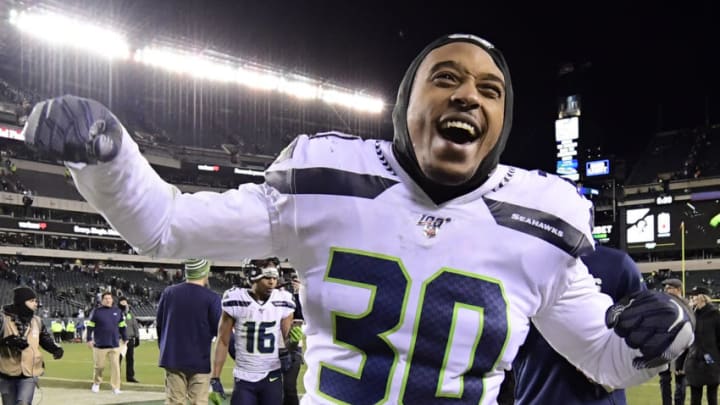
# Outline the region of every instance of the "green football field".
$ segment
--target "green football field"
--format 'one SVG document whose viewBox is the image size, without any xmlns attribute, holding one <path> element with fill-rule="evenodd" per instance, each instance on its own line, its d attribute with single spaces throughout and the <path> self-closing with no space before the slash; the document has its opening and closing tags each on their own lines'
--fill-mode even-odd
<svg viewBox="0 0 720 405">
<path fill-rule="evenodd" d="M 87 381 L 88 389 L 91 387 L 93 370 L 92 350 L 84 343 L 63 343 L 65 354 L 61 360 L 53 360 L 49 354 L 43 353 L 46 364 L 46 370 L 45 377 Z M 135 349 L 135 377 L 140 383 L 143 390 L 151 389 L 146 385 L 156 385 L 159 392 L 164 384 L 164 370 L 158 367 L 159 349 L 156 341 L 143 341 L 141 345 Z M 221 379 L 226 390 L 231 390 L 233 386 L 233 379 L 232 374 L 233 360 L 228 357 L 221 375 Z M 123 362 L 121 372 L 123 390 L 133 390 L 133 384 L 125 383 L 125 362 Z M 109 368 L 107 365 L 103 373 L 104 381 L 109 383 Z M 304 394 L 304 390 L 300 384 L 299 388 Z"/>
<path fill-rule="evenodd" d="M 49 355 L 45 354 L 46 364 L 46 377 L 51 377 L 87 381 L 88 390 L 91 384 L 92 372 L 92 351 L 84 344 L 73 344 L 65 343 L 63 346 L 65 350 L 65 356 L 59 361 L 53 360 Z M 163 371 L 157 365 L 159 351 L 156 342 L 144 341 L 135 351 L 135 370 L 136 378 L 141 382 L 143 390 L 153 389 L 149 385 L 155 385 L 156 390 L 160 390 L 164 380 Z M 657 378 L 638 387 L 634 387 L 628 390 L 628 405 L 656 405 L 661 403 Z M 232 389 L 232 360 L 228 358 L 222 373 L 222 381 L 226 389 Z M 124 382 L 125 375 L 123 362 L 122 378 L 123 382 L 123 390 L 132 390 L 133 386 Z M 109 381 L 109 371 L 107 367 L 104 373 L 105 381 Z M 305 392 L 300 382 L 298 392 Z M 689 404 L 689 395 L 685 403 Z"/>
</svg>

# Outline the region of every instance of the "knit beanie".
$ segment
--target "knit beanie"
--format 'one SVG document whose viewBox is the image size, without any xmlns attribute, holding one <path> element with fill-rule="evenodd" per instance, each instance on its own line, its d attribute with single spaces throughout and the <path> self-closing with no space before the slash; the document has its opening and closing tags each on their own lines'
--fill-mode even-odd
<svg viewBox="0 0 720 405">
<path fill-rule="evenodd" d="M 25 301 L 37 298 L 36 293 L 30 288 L 22 286 L 23 287 L 18 287 L 13 290 L 14 295 L 13 300 L 14 305 L 20 308 L 25 307 Z"/>
<path fill-rule="evenodd" d="M 207 259 L 188 259 L 184 264 L 185 272 L 185 276 L 187 280 L 196 280 L 201 279 L 208 276 L 210 270 L 211 264 Z"/>
</svg>

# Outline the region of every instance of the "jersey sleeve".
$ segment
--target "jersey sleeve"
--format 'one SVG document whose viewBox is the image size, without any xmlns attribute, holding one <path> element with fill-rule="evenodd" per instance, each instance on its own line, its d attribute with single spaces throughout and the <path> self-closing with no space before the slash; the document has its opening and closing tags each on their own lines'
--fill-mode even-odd
<svg viewBox="0 0 720 405">
<path fill-rule="evenodd" d="M 545 191 L 539 194 L 538 198 L 542 198 L 544 208 L 550 212 L 565 220 L 572 228 L 579 231 L 576 240 L 568 241 L 573 244 L 575 248 L 574 252 L 576 257 L 593 252 L 595 243 L 592 234 L 592 229 L 594 221 L 594 216 L 592 203 L 579 193 L 575 184 L 568 180 L 557 176 L 546 174 L 548 176 L 545 187 Z"/>
<path fill-rule="evenodd" d="M 279 291 L 283 294 L 280 294 L 277 306 L 278 304 L 281 309 L 281 318 L 285 318 L 295 313 L 296 307 L 295 301 L 293 297 L 289 292 L 285 291 Z"/>
<path fill-rule="evenodd" d="M 552 303 L 546 307 L 533 318 L 534 324 L 551 346 L 571 363 L 584 372 L 592 381 L 616 389 L 636 385 L 648 380 L 659 372 L 659 368 L 638 370 L 633 365 L 633 359 L 641 355 L 639 350 L 629 348 L 623 340 L 605 325 L 605 312 L 612 303 L 611 297 L 599 292 L 593 279 L 582 262 L 576 259 L 567 270 L 568 277 L 560 296 Z"/>
<path fill-rule="evenodd" d="M 236 288 L 232 288 L 224 292 L 221 301 L 221 305 L 222 311 L 226 313 L 234 319 L 237 320 L 240 314 L 240 309 L 250 304 L 242 301 L 235 292 L 241 291 Z"/>
<path fill-rule="evenodd" d="M 260 257 L 278 253 L 272 237 L 272 207 L 271 199 L 272 189 L 264 185 L 246 184 L 223 193 L 211 192 L 183 193 L 176 187 L 164 181 L 151 167 L 127 132 L 123 130 L 123 144 L 119 155 L 111 162 L 85 166 L 68 163 L 79 192 L 130 244 L 144 254 L 162 257 L 205 257 L 216 260 L 236 260 L 246 257 Z"/>
</svg>

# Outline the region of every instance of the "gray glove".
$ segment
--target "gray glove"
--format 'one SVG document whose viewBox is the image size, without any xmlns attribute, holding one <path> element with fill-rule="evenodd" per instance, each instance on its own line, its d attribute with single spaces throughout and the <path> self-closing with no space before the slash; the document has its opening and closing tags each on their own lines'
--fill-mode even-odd
<svg viewBox="0 0 720 405">
<path fill-rule="evenodd" d="M 34 107 L 23 130 L 23 134 L 27 144 L 48 158 L 70 162 L 80 162 L 90 164 L 110 161 L 118 155 L 121 146 L 123 129 L 121 124 L 108 108 L 96 101 L 68 95 L 40 102 Z"/>
</svg>

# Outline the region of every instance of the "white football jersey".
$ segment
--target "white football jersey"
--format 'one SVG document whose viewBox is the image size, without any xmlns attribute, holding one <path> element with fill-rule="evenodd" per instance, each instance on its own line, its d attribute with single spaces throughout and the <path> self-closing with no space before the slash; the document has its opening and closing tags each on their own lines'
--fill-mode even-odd
<svg viewBox="0 0 720 405">
<path fill-rule="evenodd" d="M 134 247 L 147 254 L 169 257 L 206 257 L 216 260 L 240 260 L 246 257 L 287 256 L 296 268 L 305 286 L 301 291 L 307 338 L 304 403 L 398 404 L 494 403 L 501 383 L 527 333 L 531 320 L 555 349 L 594 380 L 611 387 L 625 387 L 650 379 L 658 370 L 635 370 L 631 360 L 639 354 L 604 325 L 604 313 L 612 300 L 598 291 L 585 266 L 576 257 L 592 248 L 590 203 L 577 194 L 574 186 L 556 176 L 499 165 L 481 188 L 442 204 L 433 203 L 395 161 L 389 142 L 360 139 L 338 133 L 298 137 L 267 171 L 265 185 L 248 184 L 222 194 L 207 192 L 183 194 L 158 178 L 126 134 L 119 156 L 113 162 L 71 171 L 81 192 Z"/>
<path fill-rule="evenodd" d="M 284 291 L 273 290 L 268 300 L 261 305 L 251 297 L 247 289 L 243 288 L 232 288 L 225 292 L 222 299 L 222 309 L 235 320 L 234 330 L 235 342 L 235 366 L 233 370 L 234 377 L 246 381 L 255 382 L 261 380 L 267 376 L 269 372 L 280 369 L 281 365 L 278 355 L 278 349 L 283 341 L 281 330 L 281 320 L 294 313 L 295 307 L 292 295 Z"/>
</svg>

